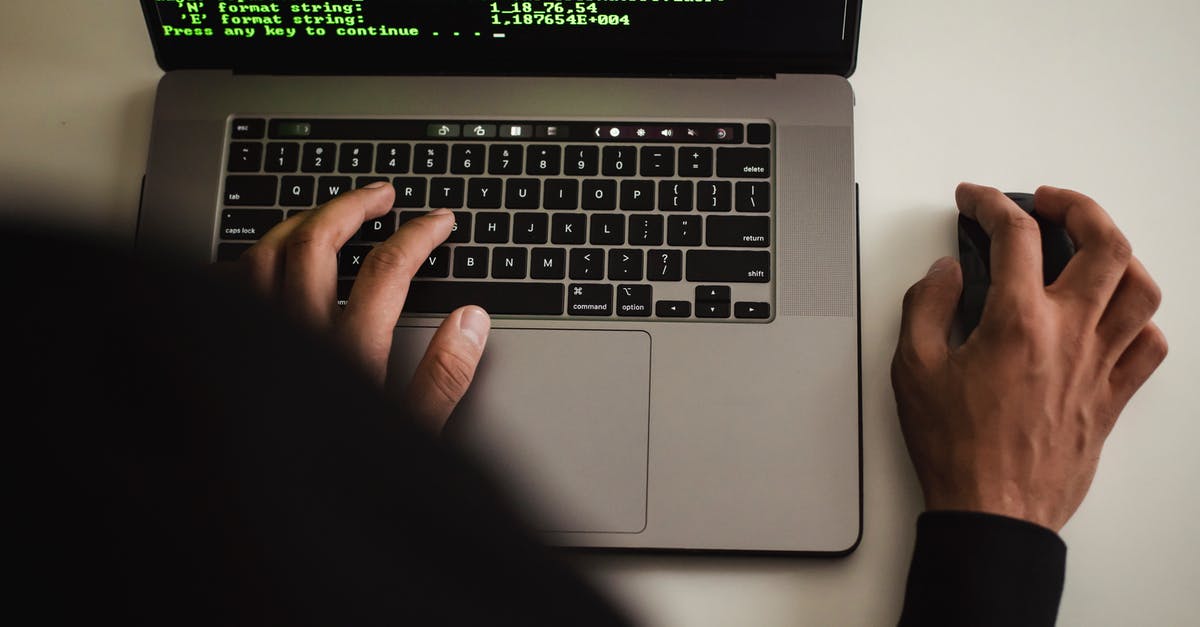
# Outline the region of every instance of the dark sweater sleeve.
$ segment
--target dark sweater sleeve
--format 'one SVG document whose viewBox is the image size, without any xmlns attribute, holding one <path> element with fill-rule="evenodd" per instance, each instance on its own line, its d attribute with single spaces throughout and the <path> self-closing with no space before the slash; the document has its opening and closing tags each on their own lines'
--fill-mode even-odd
<svg viewBox="0 0 1200 627">
<path fill-rule="evenodd" d="M 918 519 L 915 545 L 907 583 L 904 605 L 899 623 L 900 627 L 949 625 L 1038 627 L 1054 625 L 1064 582 L 1066 546 L 1056 533 L 1033 523 L 1003 516 L 967 511 L 924 512 Z"/>
</svg>

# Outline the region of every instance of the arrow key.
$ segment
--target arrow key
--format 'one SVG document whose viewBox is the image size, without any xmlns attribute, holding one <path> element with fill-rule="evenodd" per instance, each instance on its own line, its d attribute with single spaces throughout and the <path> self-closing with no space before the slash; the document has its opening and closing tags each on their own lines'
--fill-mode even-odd
<svg viewBox="0 0 1200 627">
<path fill-rule="evenodd" d="M 710 301 L 704 301 L 696 303 L 696 316 L 700 318 L 728 318 L 730 315 L 730 307 L 728 302 Z"/>
<path fill-rule="evenodd" d="M 691 313 L 691 303 L 687 301 L 680 301 L 662 300 L 657 302 L 655 312 L 658 317 L 665 318 L 683 318 L 690 317 Z"/>
<path fill-rule="evenodd" d="M 734 314 L 736 318 L 745 319 L 767 319 L 770 315 L 770 307 L 769 303 L 761 302 L 736 302 L 734 309 Z"/>
</svg>

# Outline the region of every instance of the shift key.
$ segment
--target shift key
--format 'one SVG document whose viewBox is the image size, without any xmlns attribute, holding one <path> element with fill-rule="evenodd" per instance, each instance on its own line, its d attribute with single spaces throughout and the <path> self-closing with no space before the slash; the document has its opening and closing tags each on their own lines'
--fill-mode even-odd
<svg viewBox="0 0 1200 627">
<path fill-rule="evenodd" d="M 686 253 L 686 277 L 689 282 L 720 283 L 764 283 L 770 280 L 771 254 L 764 251 L 735 251 L 691 250 Z"/>
</svg>

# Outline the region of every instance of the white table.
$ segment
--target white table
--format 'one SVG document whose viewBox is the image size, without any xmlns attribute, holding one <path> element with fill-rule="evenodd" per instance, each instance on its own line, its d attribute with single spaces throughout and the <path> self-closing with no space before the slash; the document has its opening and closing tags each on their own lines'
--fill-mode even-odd
<svg viewBox="0 0 1200 627">
<path fill-rule="evenodd" d="M 1200 511 L 1200 414 L 1195 393 L 1200 380 L 1200 329 L 1194 320 L 1200 304 L 1200 203 L 1195 188 L 1200 161 L 1200 5 L 1193 0 L 1061 0 L 865 2 L 858 70 L 851 80 L 857 95 L 857 175 L 862 184 L 861 209 L 865 490 L 865 528 L 861 548 L 844 560 L 621 555 L 585 556 L 579 563 L 649 625 L 887 625 L 898 615 L 920 496 L 898 429 L 888 374 L 902 294 L 936 256 L 955 253 L 953 188 L 961 179 L 1030 191 L 1043 182 L 1078 189 L 1100 200 L 1121 226 L 1166 295 L 1157 319 L 1173 350 L 1157 374 L 1131 402 L 1111 436 L 1090 494 L 1063 534 L 1069 547 L 1066 589 L 1059 618 L 1062 625 L 1180 625 L 1200 622 L 1200 545 L 1195 530 Z M 13 207 L 34 196 L 62 209 L 40 218 L 72 223 L 132 240 L 156 80 L 159 76 L 137 2 L 10 2 L 0 29 L 0 206 Z"/>
</svg>

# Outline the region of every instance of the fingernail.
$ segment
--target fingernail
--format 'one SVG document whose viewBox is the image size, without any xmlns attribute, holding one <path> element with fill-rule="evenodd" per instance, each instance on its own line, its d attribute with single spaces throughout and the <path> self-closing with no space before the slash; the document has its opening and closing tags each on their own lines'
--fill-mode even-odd
<svg viewBox="0 0 1200 627">
<path fill-rule="evenodd" d="M 377 181 L 369 184 L 364 187 L 364 189 L 380 189 L 391 184 L 387 181 Z"/>
<path fill-rule="evenodd" d="M 466 309 L 460 317 L 459 328 L 461 335 L 475 345 L 482 349 L 486 343 L 490 328 L 490 319 L 487 313 L 481 308 L 473 306 Z"/>
<path fill-rule="evenodd" d="M 940 258 L 933 263 L 927 272 L 927 276 L 931 276 L 938 273 L 946 270 L 950 268 L 954 261 L 952 257 L 946 256 Z"/>
<path fill-rule="evenodd" d="M 428 215 L 442 215 L 449 214 L 452 212 L 448 209 L 444 208 L 440 208 L 430 211 Z"/>
</svg>

